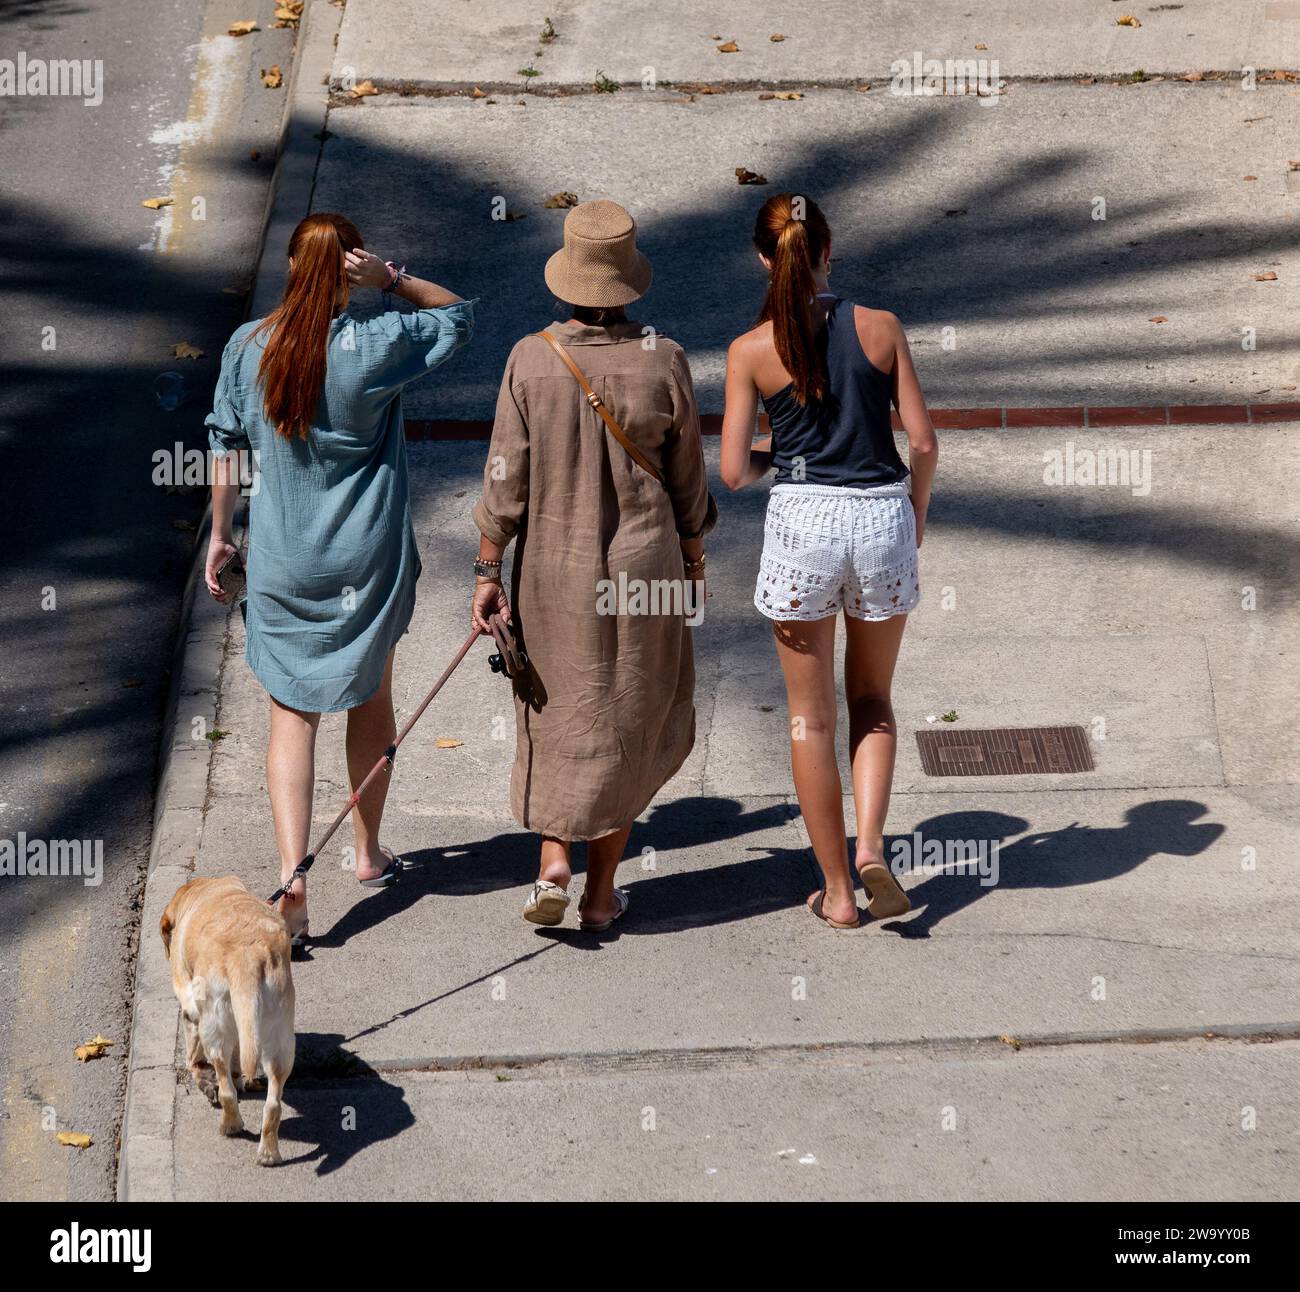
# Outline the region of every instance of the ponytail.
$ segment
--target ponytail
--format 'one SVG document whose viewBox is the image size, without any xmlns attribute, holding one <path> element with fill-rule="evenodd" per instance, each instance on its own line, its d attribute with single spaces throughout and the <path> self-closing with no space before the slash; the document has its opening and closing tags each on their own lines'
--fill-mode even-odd
<svg viewBox="0 0 1300 1292">
<path fill-rule="evenodd" d="M 761 209 L 754 230 L 754 244 L 771 264 L 769 285 L 758 322 L 772 321 L 774 345 L 781 361 L 791 376 L 794 396 L 801 405 L 825 398 L 828 382 L 824 361 L 816 345 L 813 308 L 815 289 L 814 271 L 830 242 L 830 230 L 820 210 L 810 198 L 787 193 L 772 196 Z"/>
<path fill-rule="evenodd" d="M 305 217 L 294 230 L 289 247 L 291 265 L 281 304 L 259 324 L 252 335 L 268 334 L 259 368 L 265 414 L 278 433 L 288 439 L 306 437 L 318 407 L 324 383 L 329 330 L 341 296 L 345 300 L 348 288 L 344 252 L 364 246 L 356 227 L 342 215 L 323 213 Z"/>
</svg>

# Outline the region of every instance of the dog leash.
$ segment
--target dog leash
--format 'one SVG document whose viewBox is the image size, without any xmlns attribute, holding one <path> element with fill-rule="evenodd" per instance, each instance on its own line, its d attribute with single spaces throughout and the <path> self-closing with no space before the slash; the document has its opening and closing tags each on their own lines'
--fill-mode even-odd
<svg viewBox="0 0 1300 1292">
<path fill-rule="evenodd" d="M 288 893 L 296 879 L 305 876 L 326 844 L 355 807 L 370 784 L 382 771 L 391 772 L 398 747 L 481 635 L 476 628 L 469 635 L 445 670 L 369 773 L 355 790 L 312 849 L 297 865 L 289 878 L 267 900 L 268 904 L 274 904 Z M 498 651 L 488 661 L 493 672 L 513 677 L 527 666 L 527 656 L 518 648 L 511 628 L 497 613 L 487 621 Z"/>
</svg>

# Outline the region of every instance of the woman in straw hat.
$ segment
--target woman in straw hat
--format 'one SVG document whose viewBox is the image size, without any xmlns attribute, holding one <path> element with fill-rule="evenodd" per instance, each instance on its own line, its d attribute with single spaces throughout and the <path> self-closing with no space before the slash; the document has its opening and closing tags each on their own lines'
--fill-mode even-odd
<svg viewBox="0 0 1300 1292">
<path fill-rule="evenodd" d="M 586 885 L 578 910 L 583 929 L 606 929 L 627 910 L 628 896 L 613 883 L 633 822 L 685 760 L 694 742 L 694 669 L 689 622 L 697 622 L 703 594 L 703 536 L 716 520 L 702 456 L 698 412 L 686 356 L 679 345 L 626 317 L 625 307 L 646 293 L 652 268 L 636 246 L 634 220 L 616 203 L 594 200 L 571 209 L 564 223 L 564 245 L 545 265 L 545 282 L 555 295 L 573 307 L 571 319 L 519 340 L 509 356 L 501 385 L 482 495 L 472 514 L 481 534 L 472 619 L 482 632 L 494 611 L 508 615 L 531 663 L 515 684 L 517 747 L 510 802 L 517 821 L 542 836 L 539 876 L 524 908 L 525 919 L 541 925 L 559 925 L 569 904 L 570 844 L 587 841 Z M 509 599 L 501 580 L 503 552 L 516 539 Z"/>
</svg>

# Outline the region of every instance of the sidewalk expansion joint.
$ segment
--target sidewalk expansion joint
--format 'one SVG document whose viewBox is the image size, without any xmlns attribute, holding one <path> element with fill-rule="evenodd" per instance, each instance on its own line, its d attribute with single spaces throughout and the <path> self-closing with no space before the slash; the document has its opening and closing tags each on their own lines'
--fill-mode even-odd
<svg viewBox="0 0 1300 1292">
<path fill-rule="evenodd" d="M 793 1065 L 856 1066 L 920 1057 L 942 1060 L 981 1060 L 1014 1056 L 1021 1051 L 1057 1051 L 1075 1047 L 1175 1045 L 1196 1042 L 1236 1045 L 1272 1044 L 1300 1040 L 1300 1022 L 1265 1024 L 1236 1024 L 1205 1027 L 1050 1033 L 1038 1035 L 926 1038 L 868 1042 L 843 1041 L 769 1045 L 596 1052 L 561 1052 L 530 1055 L 455 1056 L 366 1061 L 345 1054 L 353 1063 L 340 1062 L 337 1056 L 319 1065 L 301 1059 L 295 1066 L 291 1084 L 326 1086 L 405 1074 L 466 1077 L 478 1074 L 495 1080 L 597 1077 L 639 1072 L 686 1073 L 706 1071 L 733 1072 Z"/>
<path fill-rule="evenodd" d="M 800 78 L 759 78 L 676 81 L 660 78 L 649 91 L 638 81 L 617 82 L 615 90 L 586 81 L 563 81 L 538 84 L 515 80 L 464 80 L 429 83 L 371 75 L 365 77 L 374 87 L 379 99 L 438 99 L 470 96 L 477 89 L 481 94 L 551 99 L 612 95 L 618 91 L 660 94 L 716 96 L 771 91 L 876 91 L 887 97 L 892 77 L 889 70 L 879 70 L 850 77 Z M 1084 70 L 1066 74 L 1032 74 L 998 77 L 1002 89 L 998 95 L 950 94 L 896 96 L 932 99 L 999 96 L 1018 84 L 1055 88 L 1076 87 L 1083 90 L 1110 87 L 1170 85 L 1190 90 L 1240 81 L 1241 69 L 1229 69 L 1191 69 L 1178 73 L 1160 73 L 1136 76 L 1132 73 L 1097 73 Z M 357 97 L 331 79 L 329 108 L 370 106 L 375 100 L 370 96 Z M 1292 81 L 1284 69 L 1257 69 L 1257 88 L 1282 87 Z"/>
</svg>

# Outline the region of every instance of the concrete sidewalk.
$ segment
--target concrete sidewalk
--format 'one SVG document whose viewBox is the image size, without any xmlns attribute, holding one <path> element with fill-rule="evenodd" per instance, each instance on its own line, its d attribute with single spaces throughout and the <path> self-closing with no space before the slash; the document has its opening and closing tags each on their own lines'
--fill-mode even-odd
<svg viewBox="0 0 1300 1292">
<path fill-rule="evenodd" d="M 563 0 L 545 5 L 519 0 L 455 4 L 409 0 L 349 0 L 333 68 L 335 84 L 371 79 L 381 88 L 440 91 L 477 85 L 588 89 L 599 72 L 617 82 L 639 86 L 649 74 L 662 83 L 833 84 L 888 77 L 893 60 L 914 57 L 995 59 L 1003 79 L 1128 74 L 1141 69 L 1152 75 L 1205 71 L 1239 73 L 1244 66 L 1294 69 L 1300 61 L 1300 6 L 1287 0 L 1187 0 L 1177 5 L 1118 5 L 1111 0 L 927 0 L 923 6 L 908 0 L 825 0 L 799 7 L 773 0 L 718 0 L 704 7 L 692 0 L 665 0 L 639 5 L 617 0 Z M 1123 14 L 1139 17 L 1140 29 L 1115 23 Z M 541 40 L 547 12 L 556 36 Z M 719 53 L 722 44 L 736 44 L 737 52 Z"/>
<path fill-rule="evenodd" d="M 709 543 L 711 603 L 696 635 L 698 745 L 637 826 L 622 873 L 633 911 L 611 937 L 535 929 L 519 918 L 537 852 L 506 811 L 513 728 L 508 691 L 477 647 L 401 750 L 389 800 L 387 842 L 417 865 L 394 891 L 361 895 L 339 837 L 311 873 L 312 953 L 296 966 L 298 1065 L 287 1092 L 284 1169 L 257 1171 L 252 1140 L 222 1141 L 208 1104 L 177 1076 L 157 913 L 186 875 L 237 873 L 257 892 L 275 887 L 276 863 L 263 773 L 267 700 L 243 661 L 242 625 L 202 605 L 193 631 L 157 866 L 146 897 L 141 973 L 153 1005 L 137 1013 L 125 1196 L 191 1198 L 1292 1198 L 1300 1196 L 1293 1082 L 1300 962 L 1294 943 L 1296 787 L 1300 425 L 973 431 L 946 435 L 922 562 L 923 601 L 907 630 L 895 693 L 901 741 L 890 835 L 999 845 L 997 877 L 915 869 L 903 878 L 917 909 L 906 918 L 834 935 L 801 909 L 816 874 L 789 781 L 785 698 L 767 627 L 751 606 L 766 489 L 726 495 L 707 447 L 722 518 Z M 997 105 L 820 88 L 799 102 L 663 91 L 565 97 L 376 98 L 330 111 L 310 205 L 358 213 L 369 244 L 483 299 L 474 345 L 410 394 L 408 417 L 488 416 L 508 346 L 551 314 L 539 274 L 564 214 L 539 204 L 558 189 L 628 201 L 657 270 L 644 317 L 686 343 L 706 409 L 719 409 L 722 346 L 751 316 L 761 289 L 744 239 L 758 200 L 781 185 L 825 193 L 837 229 L 836 287 L 904 316 L 933 402 L 1050 404 L 1287 399 L 1298 356 L 1282 293 L 1298 245 L 1286 158 L 1295 90 L 1166 83 L 1130 87 L 1018 84 Z M 424 568 L 416 619 L 397 656 L 400 721 L 464 639 L 483 444 L 411 445 L 413 508 Z M 510 4 L 424 7 L 350 0 L 336 62 L 383 81 L 361 37 L 400 21 L 438 87 L 490 81 L 539 19 Z M 970 780 L 924 775 L 914 735 L 952 709 L 958 730 L 1071 722 L 1090 731 L 1094 772 Z M 1056 46 L 1010 20 L 1047 69 L 1112 70 L 1127 37 L 1149 38 L 1173 67 L 1172 35 L 1195 18 L 1200 59 L 1261 57 L 1287 6 L 1246 4 L 1230 29 L 1216 6 L 1191 4 L 1090 46 L 1073 18 Z M 1049 484 L 1051 455 L 1115 450 L 1145 465 L 1142 488 Z M 321 724 L 316 817 L 323 824 L 347 795 L 339 716 Z M 590 61 L 605 6 L 574 4 L 552 10 L 561 38 L 545 54 Z M 682 22 L 664 21 L 661 58 L 680 79 L 694 66 Z M 784 14 L 763 65 L 793 49 L 807 20 Z M 964 13 L 1016 10 L 935 4 L 938 43 Z M 435 59 L 416 25 L 425 11 L 442 17 Z M 219 741 L 190 741 L 189 715 L 216 722 Z M 738 164 L 768 173 L 768 189 L 736 186 Z M 492 221 L 493 194 L 527 219 Z M 1254 268 L 1277 263 L 1280 282 L 1255 283 Z M 1107 222 L 1088 214 L 1095 195 L 1110 195 Z M 1259 350 L 1241 350 L 1241 326 L 1257 327 Z M 393 68 L 406 56 L 390 38 L 379 51 Z M 609 45 L 640 59 L 634 31 Z"/>
<path fill-rule="evenodd" d="M 1294 946 L 1295 740 L 1285 713 L 1296 645 L 1293 587 L 1297 514 L 1269 507 L 1300 455 L 1295 429 L 1209 429 L 1156 444 L 1155 499 L 1030 483 L 1051 432 L 967 433 L 946 438 L 944 476 L 924 554 L 925 600 L 908 631 L 896 696 L 902 739 L 891 835 L 1002 840 L 997 884 L 951 873 L 908 876 L 916 914 L 839 937 L 814 924 L 799 905 L 816 880 L 787 777 L 782 689 L 767 633 L 750 606 L 763 494 L 725 496 L 712 550 L 714 600 L 698 633 L 700 737 L 694 755 L 637 826 L 624 870 L 634 912 L 615 938 L 536 930 L 519 919 L 537 848 L 504 809 L 511 742 L 497 738 L 509 699 L 477 648 L 403 747 L 391 792 L 387 839 L 418 866 L 394 892 L 361 896 L 335 845 L 312 873 L 313 951 L 297 968 L 299 1060 L 288 1098 L 296 1159 L 271 1181 L 251 1165 L 251 1142 L 220 1143 L 204 1100 L 176 1086 L 174 1186 L 178 1196 L 224 1196 L 528 1197 L 554 1190 L 563 1196 L 942 1197 L 978 1179 L 997 1197 L 1296 1197 L 1290 1090 L 1268 1045 L 1131 1042 L 1225 1031 L 1255 1038 L 1295 1033 L 1300 964 Z M 412 448 L 417 527 L 426 569 L 416 623 L 398 655 L 398 704 L 408 713 L 462 635 L 481 444 Z M 273 883 L 274 852 L 263 781 L 266 700 L 245 666 L 237 617 L 226 655 L 196 873 L 239 873 L 256 890 Z M 963 782 L 922 776 L 912 733 L 951 707 L 968 726 L 1105 721 L 1094 773 Z M 1250 461 L 1274 460 L 1250 507 L 1230 518 L 1204 509 L 1244 444 Z M 318 822 L 346 795 L 339 718 L 322 723 Z M 1114 1037 L 1111 1044 L 1038 1054 L 1033 1038 Z M 977 1038 L 1023 1037 L 1026 1050 L 991 1057 Z M 1237 588 L 1252 580 L 1263 609 L 1236 610 Z M 940 1115 L 952 1105 L 964 1134 L 939 1138 Z M 1234 1130 L 1244 1104 L 1261 1109 L 1257 1132 Z M 662 1136 L 639 1130 L 643 1108 L 656 1109 Z M 827 1170 L 794 1169 L 808 1152 Z"/>
</svg>

